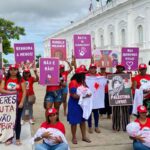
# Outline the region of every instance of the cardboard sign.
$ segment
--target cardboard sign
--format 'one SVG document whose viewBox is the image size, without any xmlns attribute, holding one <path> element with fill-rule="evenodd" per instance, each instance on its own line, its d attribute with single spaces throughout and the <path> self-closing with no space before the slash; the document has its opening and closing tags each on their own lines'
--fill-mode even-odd
<svg viewBox="0 0 150 150">
<path fill-rule="evenodd" d="M 40 84 L 43 85 L 59 85 L 59 60 L 56 58 L 40 58 Z"/>
<path fill-rule="evenodd" d="M 139 48 L 133 48 L 125 47 L 127 48 L 122 48 L 122 64 L 124 64 L 125 68 L 125 69 L 130 71 L 131 70 L 136 71 L 138 69 L 138 65 L 139 53 Z"/>
<path fill-rule="evenodd" d="M 109 89 L 109 100 L 110 106 L 119 106 L 132 105 L 132 101 L 131 84 L 131 78 L 129 74 L 112 74 L 107 76 L 109 81 L 108 87 Z"/>
<path fill-rule="evenodd" d="M 80 59 L 90 59 L 92 54 L 91 53 L 91 35 L 74 35 L 74 52 L 75 58 Z"/>
<path fill-rule="evenodd" d="M 0 95 L 0 142 L 4 142 L 8 140 L 10 138 L 14 136 L 14 128 L 16 117 L 16 111 L 17 95 L 15 94 L 10 94 L 6 95 Z"/>
<path fill-rule="evenodd" d="M 19 64 L 23 62 L 33 62 L 35 58 L 34 45 L 34 43 L 22 43 L 18 44 L 14 44 L 15 56 L 15 62 Z"/>
<path fill-rule="evenodd" d="M 66 60 L 66 40 L 64 39 L 52 39 L 50 40 L 51 50 L 51 57 L 56 57 L 60 59 L 61 60 Z"/>
</svg>

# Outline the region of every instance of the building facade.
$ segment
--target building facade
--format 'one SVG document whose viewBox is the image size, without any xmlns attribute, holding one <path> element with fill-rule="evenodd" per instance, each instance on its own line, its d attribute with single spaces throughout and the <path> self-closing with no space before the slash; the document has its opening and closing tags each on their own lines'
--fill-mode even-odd
<svg viewBox="0 0 150 150">
<path fill-rule="evenodd" d="M 44 54 L 45 58 L 50 56 L 50 38 L 65 38 L 67 41 L 67 54 L 68 58 L 71 58 L 73 47 L 73 34 L 91 34 L 92 38 L 92 47 L 94 51 L 94 49 L 111 50 L 115 50 L 120 53 L 122 47 L 139 47 L 140 51 L 139 58 L 139 63 L 144 63 L 148 64 L 150 57 L 150 0 L 113 0 L 112 2 L 102 8 L 99 8 L 81 20 L 73 23 L 69 26 L 51 35 L 44 40 L 44 45 L 45 49 Z M 82 60 L 79 60 L 78 63 L 82 63 Z M 86 61 L 87 65 L 89 64 L 89 61 Z"/>
</svg>

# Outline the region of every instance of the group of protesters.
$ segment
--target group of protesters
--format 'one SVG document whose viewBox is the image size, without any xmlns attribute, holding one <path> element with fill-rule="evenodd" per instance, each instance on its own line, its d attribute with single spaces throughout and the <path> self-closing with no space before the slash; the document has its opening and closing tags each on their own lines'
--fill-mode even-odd
<svg viewBox="0 0 150 150">
<path fill-rule="evenodd" d="M 115 131 L 120 131 L 121 129 L 126 132 L 126 127 L 130 121 L 130 117 L 132 110 L 132 106 L 115 106 L 111 107 L 109 104 L 109 95 L 107 75 L 113 74 L 110 72 L 106 72 L 106 67 L 101 67 L 98 73 L 96 64 L 92 61 L 88 68 L 82 63 L 78 68 L 75 61 L 71 62 L 66 61 L 70 69 L 65 70 L 65 65 L 61 64 L 60 67 L 60 85 L 48 85 L 46 88 L 46 92 L 44 100 L 45 116 L 45 122 L 42 123 L 40 127 L 41 130 L 37 132 L 36 136 L 34 137 L 34 141 L 44 140 L 42 144 L 37 144 L 35 147 L 36 150 L 46 150 L 50 148 L 54 150 L 67 150 L 69 147 L 64 135 L 65 135 L 65 128 L 62 122 L 59 114 L 60 112 L 60 105 L 63 104 L 64 112 L 64 116 L 67 116 L 67 120 L 71 126 L 72 140 L 73 145 L 78 143 L 76 135 L 77 125 L 80 124 L 81 133 L 82 137 L 82 141 L 89 143 L 92 141 L 87 137 L 86 130 L 86 120 L 88 127 L 88 132 L 93 134 L 92 119 L 92 114 L 94 117 L 94 131 L 99 134 L 101 131 L 99 127 L 99 116 L 106 114 L 108 119 L 112 119 L 112 129 Z M 21 129 L 21 120 L 24 120 L 26 110 L 29 109 L 29 122 L 34 125 L 33 109 L 33 105 L 35 102 L 35 95 L 33 87 L 33 82 L 38 82 L 39 78 L 36 68 L 34 71 L 36 77 L 32 77 L 29 69 L 24 67 L 22 77 L 19 72 L 19 68 L 17 64 L 14 65 L 10 65 L 7 73 L 3 79 L 1 85 L 0 92 L 7 94 L 13 94 L 17 92 L 18 96 L 16 119 L 15 125 L 16 145 L 21 145 L 20 137 Z M 140 64 L 138 70 L 138 75 L 132 76 L 132 72 L 126 72 L 123 64 L 117 64 L 116 67 L 116 71 L 114 74 L 123 74 L 127 73 L 131 75 L 132 83 L 132 93 L 134 98 L 134 93 L 135 89 L 139 89 L 142 84 L 150 80 L 150 75 L 146 73 L 147 69 L 147 64 Z M 87 77 L 104 77 L 102 84 L 104 88 L 102 95 L 104 95 L 104 108 L 100 106 L 100 102 L 102 98 L 92 97 L 94 93 L 86 81 Z M 150 91 L 145 89 L 144 93 L 143 104 L 144 109 L 149 110 L 150 98 Z M 80 100 L 93 100 L 92 108 L 89 106 L 87 110 L 83 110 L 83 109 L 79 103 Z M 13 137 L 5 142 L 6 146 L 12 144 Z M 87 119 L 83 118 L 84 111 L 89 114 Z M 68 81 L 68 75 L 74 70 L 74 73 Z M 57 130 L 58 132 L 50 130 L 51 128 Z M 58 135 L 53 136 L 52 132 L 56 134 Z M 133 141 L 138 141 L 135 137 Z M 67 103 L 67 101 L 67 94 L 69 98 Z M 97 82 L 97 87 L 100 86 Z M 135 150 L 139 149 L 134 147 Z M 51 141 L 50 143 L 49 138 Z"/>
</svg>

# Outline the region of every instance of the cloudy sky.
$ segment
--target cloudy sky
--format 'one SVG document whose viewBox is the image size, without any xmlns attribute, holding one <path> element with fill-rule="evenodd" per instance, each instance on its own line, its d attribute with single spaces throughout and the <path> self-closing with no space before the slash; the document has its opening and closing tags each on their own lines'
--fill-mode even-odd
<svg viewBox="0 0 150 150">
<path fill-rule="evenodd" d="M 60 29 L 70 24 L 70 21 L 76 21 L 87 15 L 88 15 L 89 11 L 90 0 L 1 0 L 0 5 L 0 17 L 6 19 L 13 21 L 16 25 L 21 26 L 25 28 L 26 36 L 20 37 L 22 38 L 18 41 L 12 41 L 12 46 L 14 44 L 13 43 L 22 42 L 35 42 L 36 54 L 43 54 L 44 49 L 43 44 L 43 42 L 44 38 L 55 32 Z M 97 0 L 93 0 L 93 4 L 95 7 L 95 1 Z"/>
</svg>

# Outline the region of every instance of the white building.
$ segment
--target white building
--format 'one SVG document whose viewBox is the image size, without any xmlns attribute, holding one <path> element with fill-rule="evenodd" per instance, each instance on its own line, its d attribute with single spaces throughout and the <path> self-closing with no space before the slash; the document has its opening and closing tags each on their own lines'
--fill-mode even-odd
<svg viewBox="0 0 150 150">
<path fill-rule="evenodd" d="M 50 38 L 65 38 L 67 41 L 67 45 L 68 47 L 67 52 L 68 58 L 71 58 L 73 47 L 73 35 L 76 34 L 91 34 L 92 36 L 93 47 L 96 46 L 96 48 L 111 50 L 117 50 L 121 53 L 121 47 L 140 47 L 139 63 L 143 62 L 144 63 L 148 64 L 148 63 L 150 59 L 150 0 L 113 0 L 113 2 L 108 4 L 102 8 L 99 8 L 93 12 L 92 12 L 86 17 L 57 32 L 51 35 L 47 38 L 45 39 L 44 44 L 45 47 L 44 56 L 47 57 L 50 55 Z M 88 60 L 86 63 L 89 64 Z"/>
</svg>

